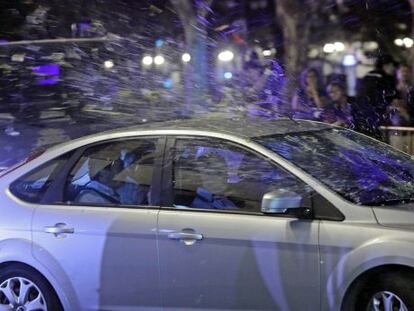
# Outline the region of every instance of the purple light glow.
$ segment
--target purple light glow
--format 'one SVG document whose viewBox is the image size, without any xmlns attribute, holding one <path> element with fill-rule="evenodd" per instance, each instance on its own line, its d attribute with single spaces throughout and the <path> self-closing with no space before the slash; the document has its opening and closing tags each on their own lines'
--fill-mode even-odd
<svg viewBox="0 0 414 311">
<path fill-rule="evenodd" d="M 46 79 L 41 79 L 36 82 L 39 85 L 52 85 L 58 83 L 59 79 L 60 71 L 60 66 L 56 64 L 47 64 L 43 65 L 37 66 L 32 69 L 35 74 L 45 78 Z"/>
</svg>

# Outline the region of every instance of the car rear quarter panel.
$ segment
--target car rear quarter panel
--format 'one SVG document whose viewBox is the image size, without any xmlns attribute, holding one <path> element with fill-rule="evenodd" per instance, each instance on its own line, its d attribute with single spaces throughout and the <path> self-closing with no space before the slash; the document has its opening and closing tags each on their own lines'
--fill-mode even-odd
<svg viewBox="0 0 414 311">
<path fill-rule="evenodd" d="M 31 224 L 34 210 L 36 205 L 26 203 L 15 197 L 8 189 L 8 184 L 2 179 L 0 186 L 2 190 L 0 194 L 0 265 L 10 262 L 15 262 L 24 264 L 30 266 L 40 272 L 50 283 L 55 290 L 66 310 L 80 310 L 78 306 L 76 297 L 71 293 L 75 293 L 70 287 L 70 283 L 57 262 L 49 254 L 42 252 L 40 256 L 41 260 L 36 260 L 33 255 L 33 249 L 31 228 Z"/>
</svg>

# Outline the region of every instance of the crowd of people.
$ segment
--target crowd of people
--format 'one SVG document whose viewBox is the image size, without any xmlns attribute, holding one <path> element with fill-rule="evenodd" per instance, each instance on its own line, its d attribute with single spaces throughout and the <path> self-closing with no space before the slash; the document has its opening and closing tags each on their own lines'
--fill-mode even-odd
<svg viewBox="0 0 414 311">
<path fill-rule="evenodd" d="M 322 77 L 316 68 L 308 68 L 303 71 L 299 79 L 299 85 L 292 97 L 286 98 L 283 93 L 287 81 L 282 69 L 278 66 L 277 62 L 273 62 L 269 68 L 265 68 L 256 61 L 250 61 L 246 63 L 243 72 L 245 77 L 242 91 L 248 103 L 248 114 L 272 117 L 276 115 L 288 115 L 295 118 L 317 120 L 353 129 L 378 138 L 380 134 L 379 127 L 383 125 L 402 126 L 414 126 L 414 86 L 411 74 L 411 67 L 405 63 L 396 63 L 390 55 L 381 55 L 376 60 L 374 69 L 370 71 L 357 83 L 357 96 L 348 96 L 346 83 L 345 79 L 331 78 L 327 83 L 323 82 Z"/>
</svg>

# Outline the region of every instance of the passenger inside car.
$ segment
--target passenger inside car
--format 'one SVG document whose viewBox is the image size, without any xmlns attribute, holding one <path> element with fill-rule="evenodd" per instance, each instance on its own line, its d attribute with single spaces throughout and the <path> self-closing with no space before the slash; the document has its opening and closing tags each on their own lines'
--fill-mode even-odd
<svg viewBox="0 0 414 311">
<path fill-rule="evenodd" d="M 77 190 L 73 200 L 74 203 L 83 203 L 96 204 L 100 203 L 109 204 L 134 205 L 145 205 L 149 204 L 150 185 L 152 176 L 152 162 L 153 158 L 146 156 L 142 148 L 137 148 L 133 150 L 121 149 L 117 159 L 111 160 L 110 158 L 104 159 L 92 155 L 80 166 L 82 171 L 87 170 L 82 175 L 88 175 L 85 182 L 80 184 L 74 187 L 79 190 Z M 88 168 L 81 168 L 86 166 Z"/>
<path fill-rule="evenodd" d="M 196 160 L 200 183 L 196 191 L 196 196 L 190 206 L 196 208 L 219 209 L 233 209 L 238 208 L 226 195 L 228 176 L 227 171 L 227 167 L 225 159 L 215 153 L 209 153 L 201 156 Z"/>
<path fill-rule="evenodd" d="M 94 175 L 90 174 L 90 180 L 83 188 L 79 193 L 74 200 L 75 203 L 93 203 L 91 204 L 106 203 L 108 204 L 113 203 L 120 203 L 120 199 L 119 195 L 116 191 L 117 186 L 114 180 L 114 176 L 121 170 L 122 166 L 122 161 L 114 161 L 107 165 L 101 170 Z M 94 161 L 89 161 L 90 163 Z"/>
</svg>

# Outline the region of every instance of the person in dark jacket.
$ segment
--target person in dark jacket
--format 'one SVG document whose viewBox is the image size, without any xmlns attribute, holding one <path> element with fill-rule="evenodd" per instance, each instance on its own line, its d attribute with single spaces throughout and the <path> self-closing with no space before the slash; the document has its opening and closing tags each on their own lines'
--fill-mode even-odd
<svg viewBox="0 0 414 311">
<path fill-rule="evenodd" d="M 411 67 L 407 64 L 400 64 L 397 71 L 397 94 L 396 98 L 392 102 L 389 110 L 390 116 L 390 124 L 397 126 L 409 126 L 413 124 L 414 110 L 414 88 L 411 77 Z"/>
<path fill-rule="evenodd" d="M 378 57 L 375 64 L 375 69 L 370 71 L 363 79 L 359 92 L 359 96 L 363 104 L 371 106 L 375 113 L 376 124 L 372 124 L 372 126 L 385 125 L 388 121 L 388 109 L 396 95 L 397 95 L 395 75 L 396 63 L 390 55 L 385 54 Z"/>
<path fill-rule="evenodd" d="M 345 87 L 342 83 L 333 81 L 327 85 L 327 91 L 329 98 L 329 102 L 328 106 L 332 116 L 329 123 L 345 127 L 368 135 L 375 136 L 371 124 L 375 121 L 370 119 L 375 115 L 373 108 L 372 107 L 363 105 L 353 97 L 347 96 Z"/>
</svg>

